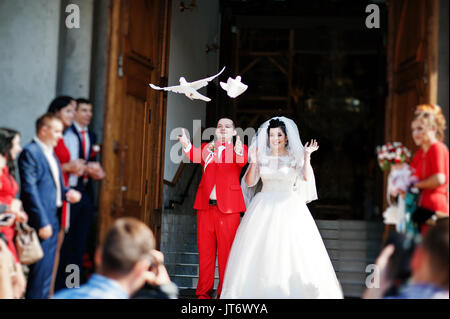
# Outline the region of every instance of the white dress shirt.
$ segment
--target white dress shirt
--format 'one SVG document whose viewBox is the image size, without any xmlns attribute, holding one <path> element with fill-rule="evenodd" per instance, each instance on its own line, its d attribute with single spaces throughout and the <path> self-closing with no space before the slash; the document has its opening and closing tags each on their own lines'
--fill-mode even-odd
<svg viewBox="0 0 450 319">
<path fill-rule="evenodd" d="M 71 161 L 79 159 L 79 151 L 81 147 L 77 134 L 70 129 L 67 129 L 63 136 L 65 144 L 70 154 L 70 159 Z M 90 145 L 90 141 L 87 127 L 82 128 L 78 123 L 74 121 L 74 126 L 78 132 L 81 137 L 81 132 L 84 128 L 86 131 L 85 137 L 86 145 L 86 150 L 89 150 Z M 69 174 L 69 187 L 76 187 L 78 184 L 78 176 L 74 174 Z"/>
<path fill-rule="evenodd" d="M 59 165 L 54 155 L 53 149 L 44 144 L 38 137 L 34 137 L 34 140 L 42 150 L 45 156 L 50 167 L 51 171 L 56 187 L 56 203 L 57 207 L 61 207 L 62 205 L 61 185 L 60 180 L 61 182 L 59 171 Z"/>
</svg>

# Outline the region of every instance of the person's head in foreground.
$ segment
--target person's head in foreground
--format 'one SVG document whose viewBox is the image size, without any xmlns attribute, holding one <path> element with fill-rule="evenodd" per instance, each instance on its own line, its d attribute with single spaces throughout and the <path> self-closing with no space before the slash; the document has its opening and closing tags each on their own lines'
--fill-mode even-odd
<svg viewBox="0 0 450 319">
<path fill-rule="evenodd" d="M 430 284 L 445 289 L 448 294 L 449 286 L 449 218 L 442 218 L 427 232 L 423 239 L 422 243 L 418 246 L 413 255 L 411 262 L 412 282 L 420 284 Z"/>
<path fill-rule="evenodd" d="M 116 220 L 107 233 L 101 245 L 97 249 L 95 257 L 95 261 L 97 268 L 97 273 L 92 276 L 88 283 L 78 288 L 66 289 L 55 295 L 54 298 L 69 299 L 79 299 L 83 298 L 100 299 L 105 298 L 110 299 L 129 298 L 146 284 L 160 286 L 171 282 L 163 265 L 163 257 L 161 253 L 155 250 L 155 240 L 152 232 L 149 227 L 142 222 L 134 218 L 128 217 L 124 217 Z"/>
<path fill-rule="evenodd" d="M 442 218 L 436 222 L 435 226 L 431 227 L 424 237 L 420 244 L 417 245 L 412 255 L 410 263 L 410 269 L 411 275 L 408 281 L 401 287 L 396 295 L 392 295 L 386 296 L 386 293 L 394 283 L 390 277 L 389 263 L 395 253 L 395 246 L 392 244 L 386 246 L 380 254 L 376 262 L 380 276 L 380 284 L 376 287 L 366 289 L 363 298 L 368 299 L 388 298 L 405 299 L 449 299 L 449 222 L 448 218 Z"/>
</svg>

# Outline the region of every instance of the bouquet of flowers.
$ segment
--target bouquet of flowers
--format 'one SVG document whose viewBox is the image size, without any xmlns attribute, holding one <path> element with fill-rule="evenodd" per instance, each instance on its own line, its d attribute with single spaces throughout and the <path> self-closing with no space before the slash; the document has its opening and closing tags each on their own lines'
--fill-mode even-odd
<svg viewBox="0 0 450 319">
<path fill-rule="evenodd" d="M 399 142 L 394 142 L 392 143 L 388 143 L 384 145 L 377 147 L 377 151 L 378 161 L 380 167 L 382 171 L 389 170 L 392 164 L 399 164 L 404 163 L 409 161 L 411 157 L 411 154 L 409 150 Z"/>
<path fill-rule="evenodd" d="M 395 225 L 398 232 L 404 233 L 409 231 L 411 224 L 409 211 L 406 208 L 405 196 L 408 194 L 408 189 L 410 185 L 417 181 L 417 177 L 413 173 L 413 169 L 406 163 L 411 159 L 411 154 L 409 150 L 399 142 L 393 142 L 377 147 L 378 162 L 382 171 L 388 170 L 389 174 L 387 184 L 387 201 L 389 205 L 387 209 L 383 213 L 384 223 L 387 224 Z M 396 198 L 395 203 L 391 203 L 390 197 L 392 196 Z"/>
</svg>

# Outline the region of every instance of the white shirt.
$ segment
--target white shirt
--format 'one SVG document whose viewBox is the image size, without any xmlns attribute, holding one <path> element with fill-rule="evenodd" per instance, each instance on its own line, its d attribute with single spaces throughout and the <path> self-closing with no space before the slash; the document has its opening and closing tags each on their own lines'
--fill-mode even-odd
<svg viewBox="0 0 450 319">
<path fill-rule="evenodd" d="M 56 187 L 56 203 L 57 207 L 62 207 L 61 192 L 60 176 L 59 171 L 59 165 L 54 156 L 54 154 L 53 149 L 44 144 L 38 137 L 34 137 L 34 140 L 42 150 L 45 156 L 50 167 L 51 171 Z"/>
<path fill-rule="evenodd" d="M 75 120 L 73 123 L 81 138 L 82 138 L 82 131 L 85 131 L 85 146 L 86 148 L 83 154 L 87 154 L 89 149 L 90 149 L 90 141 L 88 131 L 88 127 L 86 126 L 83 127 L 79 125 Z M 86 158 L 85 158 L 86 160 L 88 159 Z"/>
<path fill-rule="evenodd" d="M 79 159 L 79 150 L 81 146 L 77 134 L 72 130 L 68 129 L 64 134 L 63 138 L 66 146 L 69 151 L 70 155 L 70 159 L 71 161 Z M 73 187 L 77 186 L 78 182 L 78 177 L 74 174 L 69 174 L 69 187 Z M 89 150 L 90 145 L 90 141 L 87 127 L 85 127 L 86 132 L 85 137 L 86 145 L 86 149 Z M 74 121 L 74 126 L 82 137 L 81 132 L 83 129 L 78 123 Z"/>
</svg>

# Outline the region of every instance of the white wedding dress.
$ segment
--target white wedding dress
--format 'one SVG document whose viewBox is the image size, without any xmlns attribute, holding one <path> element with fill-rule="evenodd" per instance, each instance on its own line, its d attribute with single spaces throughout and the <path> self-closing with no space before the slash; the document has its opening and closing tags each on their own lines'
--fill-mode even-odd
<svg viewBox="0 0 450 319">
<path fill-rule="evenodd" d="M 288 158 L 273 157 L 269 164 L 260 166 L 259 173 L 263 185 L 261 191 L 257 193 L 250 203 L 237 231 L 228 260 L 221 296 L 222 299 L 248 298 L 257 299 L 274 298 L 306 298 L 310 299 L 321 298 L 343 298 L 342 290 L 317 227 L 306 205 L 306 199 L 298 188 L 302 181 L 301 170 L 291 166 Z"/>
</svg>

